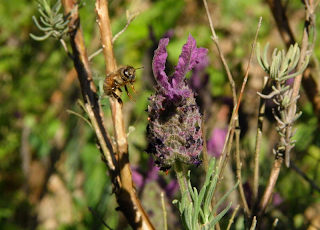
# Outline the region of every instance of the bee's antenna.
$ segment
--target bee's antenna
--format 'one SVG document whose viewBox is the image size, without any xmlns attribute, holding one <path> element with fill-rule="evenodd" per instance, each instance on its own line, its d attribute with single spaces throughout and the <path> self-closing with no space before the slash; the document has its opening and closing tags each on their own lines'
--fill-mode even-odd
<svg viewBox="0 0 320 230">
<path fill-rule="evenodd" d="M 142 69 L 145 67 L 138 67 L 140 68 L 136 68 L 135 70 Z"/>
</svg>

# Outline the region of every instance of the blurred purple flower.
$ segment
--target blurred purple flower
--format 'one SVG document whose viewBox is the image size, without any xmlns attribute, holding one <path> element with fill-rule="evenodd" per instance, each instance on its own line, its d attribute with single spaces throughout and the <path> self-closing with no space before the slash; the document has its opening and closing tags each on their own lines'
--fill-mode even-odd
<svg viewBox="0 0 320 230">
<path fill-rule="evenodd" d="M 157 93 L 150 97 L 150 105 L 148 106 L 149 124 L 147 128 L 148 146 L 146 152 L 154 154 L 157 159 L 155 163 L 163 171 L 170 169 L 172 164 L 177 160 L 187 164 L 193 164 L 200 165 L 201 161 L 199 155 L 203 147 L 203 142 L 201 128 L 201 115 L 198 107 L 195 101 L 194 94 L 187 84 L 185 77 L 187 73 L 196 65 L 203 60 L 209 50 L 202 48 L 197 48 L 195 39 L 189 34 L 187 43 L 182 47 L 182 51 L 178 63 L 172 76 L 168 76 L 165 72 L 165 65 L 168 54 L 166 48 L 170 39 L 166 38 L 160 40 L 158 48 L 155 52 L 152 65 L 155 78 L 158 84 L 155 88 Z"/>
<path fill-rule="evenodd" d="M 283 203 L 283 200 L 278 192 L 275 192 L 273 195 L 273 200 L 272 201 L 273 205 L 278 206 Z"/>
<path fill-rule="evenodd" d="M 144 179 L 143 175 L 139 169 L 139 168 L 134 166 L 134 167 L 131 168 L 132 174 L 132 179 L 136 187 L 140 188 L 144 186 Z"/>
<path fill-rule="evenodd" d="M 218 157 L 220 157 L 221 153 L 222 153 L 225 141 L 228 131 L 228 127 L 224 127 L 226 128 L 215 128 L 212 133 L 211 138 L 207 143 L 207 148 L 208 154 L 209 154 L 217 158 Z"/>
<path fill-rule="evenodd" d="M 153 167 L 154 165 L 153 160 L 151 157 L 148 161 L 148 170 L 145 174 L 140 168 L 136 167 L 132 167 L 132 175 L 133 181 L 138 189 L 141 191 L 143 190 L 146 184 L 152 182 L 152 181 L 156 181 L 159 185 L 165 192 L 165 193 L 168 198 L 172 198 L 174 195 L 179 189 L 179 185 L 176 179 L 174 177 L 168 184 L 163 177 L 163 176 L 159 175 L 159 169 L 155 167 Z"/>
</svg>

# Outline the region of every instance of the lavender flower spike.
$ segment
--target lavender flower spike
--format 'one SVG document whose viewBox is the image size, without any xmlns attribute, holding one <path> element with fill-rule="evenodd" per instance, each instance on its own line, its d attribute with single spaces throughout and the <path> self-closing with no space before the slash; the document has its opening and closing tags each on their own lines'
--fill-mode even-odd
<svg viewBox="0 0 320 230">
<path fill-rule="evenodd" d="M 195 39 L 190 35 L 187 42 L 183 47 L 178 63 L 172 76 L 168 76 L 165 72 L 165 63 L 168 55 L 166 48 L 170 39 L 166 38 L 160 40 L 158 48 L 155 53 L 152 65 L 154 75 L 158 83 L 155 94 L 149 98 L 151 104 L 148 106 L 149 122 L 147 129 L 148 147 L 146 152 L 154 154 L 156 158 L 155 164 L 162 170 L 165 171 L 171 168 L 171 165 L 178 161 L 188 164 L 193 164 L 200 165 L 201 163 L 199 156 L 203 148 L 203 141 L 201 127 L 201 115 L 198 107 L 195 101 L 194 94 L 187 84 L 186 75 L 193 67 L 203 60 L 209 50 L 202 48 L 197 48 Z"/>
</svg>

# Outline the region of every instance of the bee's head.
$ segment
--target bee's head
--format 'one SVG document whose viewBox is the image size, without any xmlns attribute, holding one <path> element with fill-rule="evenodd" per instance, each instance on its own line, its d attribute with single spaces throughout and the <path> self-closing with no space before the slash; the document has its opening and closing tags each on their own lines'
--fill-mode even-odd
<svg viewBox="0 0 320 230">
<path fill-rule="evenodd" d="M 136 81 L 135 80 L 135 68 L 131 66 L 127 66 L 127 67 L 123 69 L 123 74 L 127 79 L 127 81 L 132 82 Z"/>
</svg>

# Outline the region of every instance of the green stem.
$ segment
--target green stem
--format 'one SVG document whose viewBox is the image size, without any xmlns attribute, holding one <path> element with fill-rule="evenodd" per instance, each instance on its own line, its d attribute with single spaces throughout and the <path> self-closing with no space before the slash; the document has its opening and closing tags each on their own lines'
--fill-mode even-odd
<svg viewBox="0 0 320 230">
<path fill-rule="evenodd" d="M 181 162 L 180 161 L 176 161 L 174 165 L 174 169 L 176 173 L 177 178 L 181 192 L 181 194 L 182 194 L 186 193 L 189 201 L 189 202 L 193 201 L 191 199 L 190 193 L 188 188 L 188 184 L 186 179 L 187 177 L 186 171 L 183 166 Z"/>
</svg>

